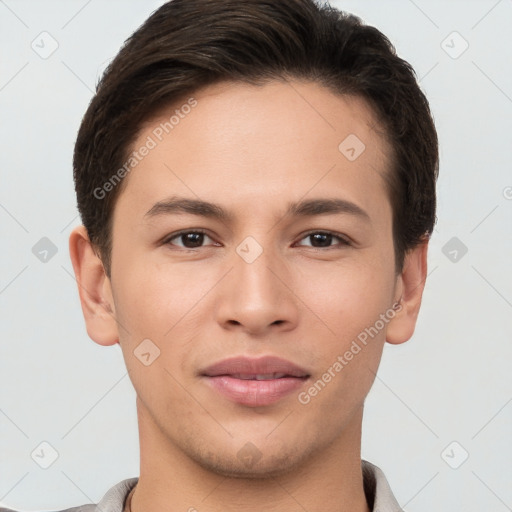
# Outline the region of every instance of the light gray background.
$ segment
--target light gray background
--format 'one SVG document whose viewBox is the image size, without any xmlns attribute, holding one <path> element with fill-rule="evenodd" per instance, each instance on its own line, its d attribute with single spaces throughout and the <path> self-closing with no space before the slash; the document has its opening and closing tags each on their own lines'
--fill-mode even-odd
<svg viewBox="0 0 512 512">
<path fill-rule="evenodd" d="M 407 512 L 481 511 L 504 512 L 512 509 L 512 416 L 511 353 L 512 283 L 510 266 L 512 253 L 512 0 L 451 1 L 403 0 L 388 1 L 349 0 L 330 3 L 355 14 L 382 30 L 395 44 L 400 55 L 411 62 L 431 103 L 441 142 L 438 223 L 429 254 L 429 274 L 415 337 L 405 345 L 386 346 L 379 374 L 367 401 L 363 432 L 363 457 L 382 467 L 400 503 Z M 53 510 L 98 501 L 108 488 L 122 479 L 138 475 L 139 454 L 134 392 L 127 375 L 119 346 L 101 348 L 87 337 L 68 252 L 68 235 L 78 221 L 70 164 L 75 136 L 99 75 L 125 39 L 162 1 L 79 0 L 57 1 L 0 0 L 0 221 L 1 225 L 0 324 L 0 504 L 23 510 Z M 30 456 L 43 440 L 51 444 L 60 456 L 48 469 L 42 469 Z M 58 42 L 59 48 L 45 60 L 30 47 L 43 30 Z M 44 264 L 31 251 L 42 237 L 48 237 L 59 251 Z M 451 246 L 444 247 L 455 236 L 469 251 L 454 262 Z M 457 469 L 451 468 L 462 461 L 467 451 L 469 458 Z M 466 40 L 470 47 L 459 57 Z"/>
</svg>

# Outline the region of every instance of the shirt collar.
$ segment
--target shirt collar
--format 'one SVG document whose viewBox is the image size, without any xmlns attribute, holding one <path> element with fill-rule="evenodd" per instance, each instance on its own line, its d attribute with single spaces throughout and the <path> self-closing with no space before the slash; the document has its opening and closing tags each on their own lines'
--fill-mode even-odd
<svg viewBox="0 0 512 512">
<path fill-rule="evenodd" d="M 372 512 L 403 512 L 392 492 L 388 482 L 382 470 L 368 461 L 362 460 L 363 481 L 366 498 L 371 508 Z M 95 507 L 95 512 L 122 512 L 126 498 L 139 479 L 135 477 L 121 481 L 109 490 Z"/>
<path fill-rule="evenodd" d="M 403 512 L 392 492 L 388 482 L 382 470 L 368 461 L 362 460 L 363 480 L 364 489 L 366 497 L 372 512 Z"/>
</svg>

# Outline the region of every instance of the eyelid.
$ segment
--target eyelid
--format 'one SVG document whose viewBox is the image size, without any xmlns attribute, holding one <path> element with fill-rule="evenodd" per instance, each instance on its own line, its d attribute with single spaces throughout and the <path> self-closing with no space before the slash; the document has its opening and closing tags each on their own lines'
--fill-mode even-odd
<svg viewBox="0 0 512 512">
<path fill-rule="evenodd" d="M 300 235 L 298 242 L 309 236 L 313 234 L 322 234 L 331 235 L 339 240 L 342 246 L 349 246 L 353 244 L 353 242 L 348 236 L 341 233 L 338 233 L 334 231 L 319 229 L 313 229 Z M 329 247 L 311 247 L 312 249 L 321 250 L 325 250 L 334 249 L 338 246 L 334 245 Z"/>
<path fill-rule="evenodd" d="M 313 229 L 301 234 L 294 245 L 313 234 L 323 234 L 330 235 L 339 240 L 339 244 L 327 247 L 311 247 L 312 249 L 321 250 L 336 249 L 339 245 L 344 246 L 349 246 L 353 244 L 353 241 L 346 235 L 334 231 L 318 229 Z M 214 238 L 209 234 L 207 230 L 200 228 L 187 228 L 173 233 L 163 239 L 162 245 L 170 244 L 171 240 L 179 237 L 184 234 L 191 233 L 201 233 L 207 236 L 218 245 L 218 242 L 215 242 Z M 194 251 L 202 247 L 194 248 L 189 248 L 183 247 L 184 250 Z M 301 246 L 305 248 L 309 246 Z"/>
<path fill-rule="evenodd" d="M 211 239 L 216 243 L 213 237 L 209 234 L 207 230 L 200 228 L 188 228 L 172 233 L 168 236 L 164 237 L 161 243 L 163 245 L 174 245 L 170 244 L 171 240 L 179 237 L 184 234 L 191 233 L 201 233 L 207 236 Z M 188 250 L 196 250 L 197 248 L 192 249 L 190 248 L 184 247 L 181 249 Z"/>
</svg>

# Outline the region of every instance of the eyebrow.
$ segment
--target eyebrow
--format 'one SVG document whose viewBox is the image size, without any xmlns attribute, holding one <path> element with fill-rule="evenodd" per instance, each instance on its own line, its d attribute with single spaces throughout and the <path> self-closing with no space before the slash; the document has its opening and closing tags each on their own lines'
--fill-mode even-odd
<svg viewBox="0 0 512 512">
<path fill-rule="evenodd" d="M 227 223 L 233 221 L 234 215 L 217 204 L 202 200 L 185 198 L 176 196 L 173 196 L 156 203 L 152 207 L 144 216 L 144 218 L 152 218 L 163 215 L 180 214 L 185 213 L 219 220 Z M 287 209 L 285 215 L 297 217 L 303 217 L 332 214 L 348 214 L 358 217 L 367 222 L 371 222 L 370 215 L 360 207 L 354 203 L 343 199 L 333 198 L 322 198 L 320 199 L 311 199 L 288 203 Z"/>
</svg>

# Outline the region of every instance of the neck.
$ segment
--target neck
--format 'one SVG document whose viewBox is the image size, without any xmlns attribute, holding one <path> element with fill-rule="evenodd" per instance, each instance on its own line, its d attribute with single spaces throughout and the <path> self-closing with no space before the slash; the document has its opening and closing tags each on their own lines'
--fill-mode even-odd
<svg viewBox="0 0 512 512">
<path fill-rule="evenodd" d="M 217 474 L 194 460 L 175 444 L 159 429 L 138 399 L 137 402 L 140 442 L 140 476 L 131 498 L 131 512 L 157 512 L 163 510 L 179 510 L 191 512 L 244 512 L 265 511 L 294 512 L 300 510 L 330 512 L 370 512 L 364 493 L 360 454 L 362 409 L 334 442 L 324 449 L 310 455 L 299 465 L 277 474 L 246 478 Z"/>
</svg>

